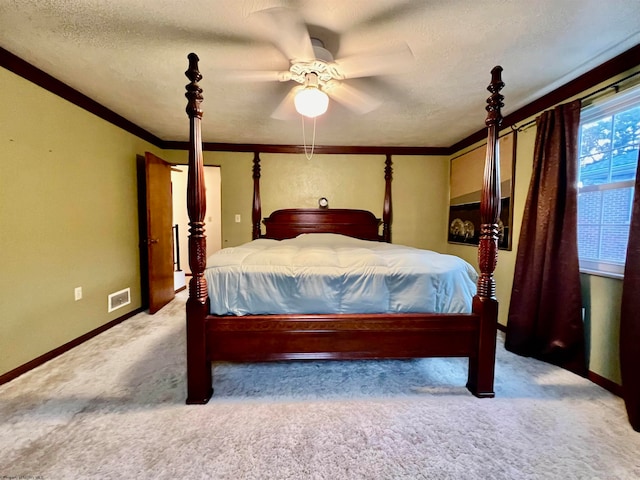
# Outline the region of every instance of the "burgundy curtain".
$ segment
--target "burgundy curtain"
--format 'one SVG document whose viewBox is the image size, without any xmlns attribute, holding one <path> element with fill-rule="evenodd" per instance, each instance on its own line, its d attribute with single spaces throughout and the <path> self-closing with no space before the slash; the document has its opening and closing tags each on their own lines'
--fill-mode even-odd
<svg viewBox="0 0 640 480">
<path fill-rule="evenodd" d="M 635 188 L 628 243 L 622 294 L 620 329 L 620 357 L 622 380 L 623 394 L 630 423 L 635 430 L 640 432 L 640 311 L 638 297 L 640 293 L 640 155 L 638 162 L 639 167 L 636 176 Z"/>
<path fill-rule="evenodd" d="M 525 207 L 516 259 L 514 279 L 507 324 L 505 347 L 510 351 L 521 355 L 534 357 L 562 367 L 581 375 L 586 375 L 585 343 L 577 243 L 577 148 L 581 101 L 577 100 L 544 112 L 537 120 L 537 132 L 533 163 L 533 172 Z"/>
</svg>

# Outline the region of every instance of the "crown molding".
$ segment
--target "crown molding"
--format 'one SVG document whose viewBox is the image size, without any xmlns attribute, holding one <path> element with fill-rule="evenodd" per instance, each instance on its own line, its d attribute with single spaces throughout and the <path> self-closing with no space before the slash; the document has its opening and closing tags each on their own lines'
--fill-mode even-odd
<svg viewBox="0 0 640 480">
<path fill-rule="evenodd" d="M 164 140 L 137 125 L 6 50 L 0 47 L 0 66 L 86 110 L 161 149 L 188 150 L 188 142 Z M 501 128 L 508 128 L 571 97 L 575 96 L 613 77 L 640 65 L 640 44 L 639 44 L 551 92 L 508 115 L 502 121 Z M 316 145 L 313 151 L 317 154 L 360 154 L 441 156 L 452 155 L 465 148 L 486 138 L 486 127 L 448 147 L 358 146 L 328 146 Z M 205 142 L 202 150 L 211 151 L 277 153 L 305 153 L 304 146 L 294 145 L 243 144 Z"/>
<path fill-rule="evenodd" d="M 112 124 L 154 145 L 162 148 L 163 140 L 109 109 L 71 87 L 6 50 L 0 47 L 0 66 L 66 100 L 73 104 L 90 112 Z"/>
<path fill-rule="evenodd" d="M 341 146 L 315 145 L 313 150 L 314 154 L 349 154 L 372 155 L 412 155 L 435 156 L 445 156 L 449 154 L 449 147 L 413 147 L 391 146 Z M 284 153 L 301 154 L 305 153 L 305 147 L 301 145 L 244 144 L 203 142 L 203 151 L 251 152 L 268 153 Z M 184 150 L 188 150 L 188 142 L 176 141 L 168 141 L 164 143 L 164 149 Z"/>
<path fill-rule="evenodd" d="M 552 107 L 567 99 L 581 94 L 591 88 L 631 69 L 640 65 L 640 43 L 630 49 L 591 70 L 510 114 L 505 116 L 501 124 L 501 128 L 509 128 L 526 119 L 542 112 L 547 109 Z M 487 129 L 483 128 L 450 147 L 451 155 L 485 138 Z"/>
</svg>

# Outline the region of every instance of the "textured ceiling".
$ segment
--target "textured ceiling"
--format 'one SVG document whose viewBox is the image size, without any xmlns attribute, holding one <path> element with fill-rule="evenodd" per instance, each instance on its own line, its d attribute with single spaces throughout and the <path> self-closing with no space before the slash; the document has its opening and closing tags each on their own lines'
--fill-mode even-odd
<svg viewBox="0 0 640 480">
<path fill-rule="evenodd" d="M 413 61 L 398 73 L 346 81 L 381 100 L 381 107 L 360 116 L 335 102 L 317 123 L 316 144 L 324 145 L 448 147 L 483 127 L 486 89 L 493 65 L 504 66 L 506 115 L 640 43 L 640 0 L 340 0 L 254 1 L 229 0 L 0 0 L 0 46 L 162 139 L 180 141 L 189 138 L 184 93 L 188 52 L 199 54 L 204 94 L 203 139 L 208 142 L 293 145 L 303 144 L 301 118 L 284 121 L 269 117 L 285 96 L 293 83 L 240 81 L 228 72 L 240 70 L 287 70 L 290 62 L 276 46 L 281 36 L 262 25 L 259 11 L 279 5 L 296 10 L 315 35 L 320 36 L 336 58 L 375 53 L 405 41 L 413 53 Z M 307 122 L 307 142 L 311 139 L 312 123 Z"/>
</svg>

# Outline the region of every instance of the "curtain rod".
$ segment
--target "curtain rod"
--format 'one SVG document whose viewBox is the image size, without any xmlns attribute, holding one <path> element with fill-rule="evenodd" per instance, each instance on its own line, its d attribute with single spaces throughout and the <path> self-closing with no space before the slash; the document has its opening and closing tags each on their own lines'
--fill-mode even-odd
<svg viewBox="0 0 640 480">
<path fill-rule="evenodd" d="M 632 74 L 631 74 L 626 77 L 601 88 L 584 96 L 579 98 L 580 101 L 583 102 L 588 99 L 598 95 L 612 88 L 615 89 L 615 93 L 619 93 L 619 86 L 623 83 L 632 78 L 640 74 L 640 70 Z M 516 130 L 519 132 L 525 130 L 531 126 L 536 123 L 537 117 L 536 118 L 517 127 L 515 126 L 511 126 L 511 130 Z"/>
</svg>

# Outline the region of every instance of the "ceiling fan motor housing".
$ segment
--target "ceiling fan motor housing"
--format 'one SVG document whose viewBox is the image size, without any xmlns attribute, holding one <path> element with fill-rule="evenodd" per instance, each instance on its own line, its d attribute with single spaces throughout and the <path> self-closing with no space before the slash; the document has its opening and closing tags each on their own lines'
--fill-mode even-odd
<svg viewBox="0 0 640 480">
<path fill-rule="evenodd" d="M 305 86 L 308 82 L 307 78 L 308 74 L 312 73 L 316 75 L 318 86 L 322 87 L 333 79 L 342 79 L 343 76 L 334 61 L 333 55 L 325 48 L 323 42 L 316 38 L 311 38 L 312 45 L 315 56 L 315 59 L 304 62 L 293 62 L 289 70 L 291 74 L 291 79 Z"/>
<path fill-rule="evenodd" d="M 311 41 L 313 49 L 316 59 L 321 60 L 327 63 L 330 63 L 334 61 L 333 55 L 324 47 L 324 43 L 320 40 L 316 38 L 312 37 Z"/>
</svg>

